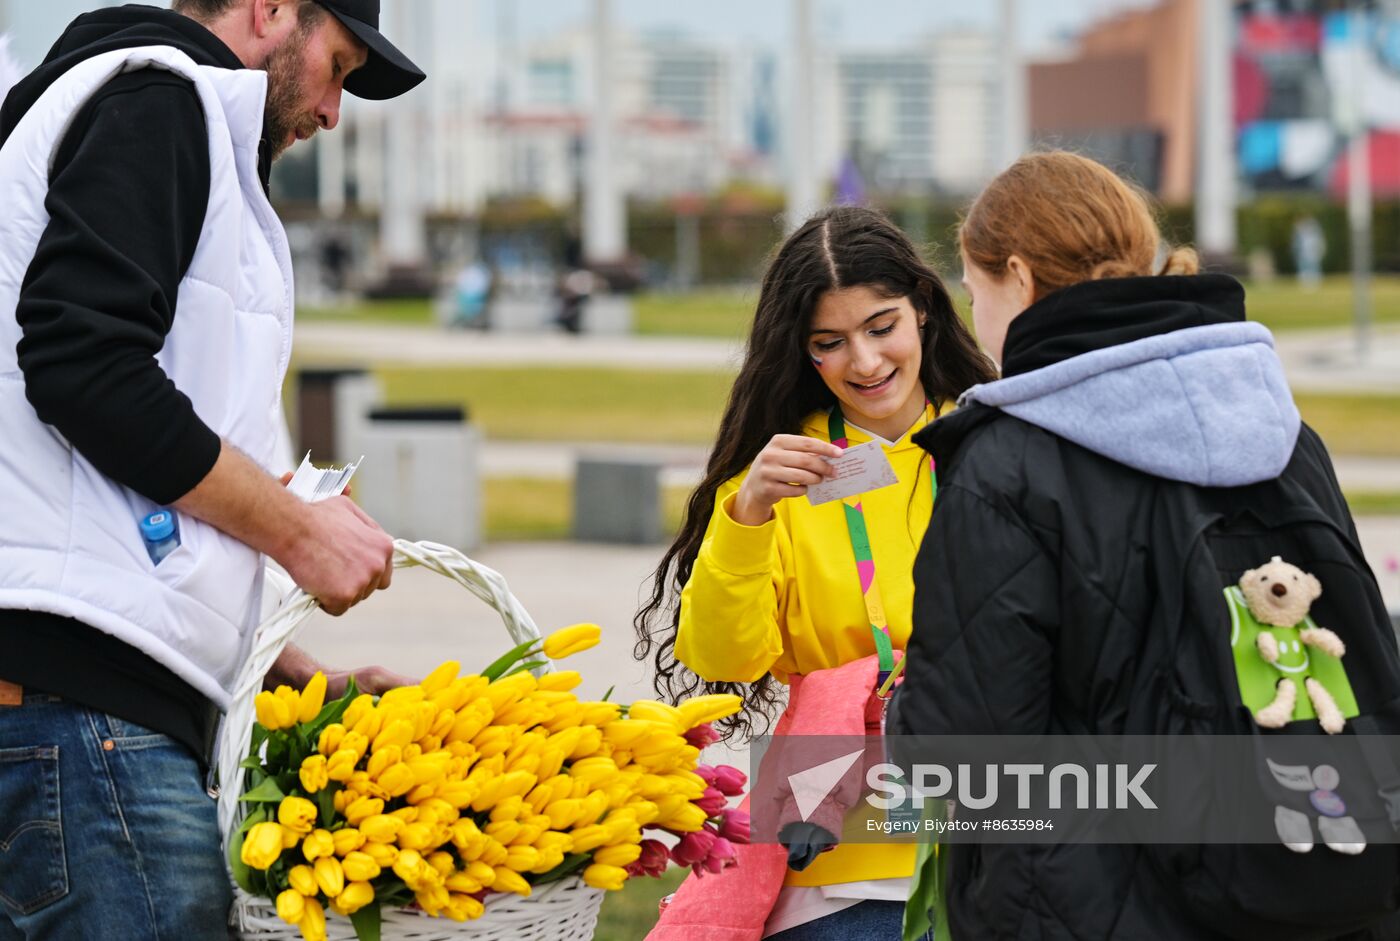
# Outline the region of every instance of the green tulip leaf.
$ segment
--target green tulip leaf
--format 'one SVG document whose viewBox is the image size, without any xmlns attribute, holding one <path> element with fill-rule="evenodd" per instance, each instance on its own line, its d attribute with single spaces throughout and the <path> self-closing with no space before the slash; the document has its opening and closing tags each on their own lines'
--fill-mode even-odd
<svg viewBox="0 0 1400 941">
<path fill-rule="evenodd" d="M 548 665 L 548 660 L 531 660 L 516 664 L 507 672 L 506 676 L 508 676 L 540 668 Z"/>
<path fill-rule="evenodd" d="M 259 802 L 280 802 L 286 795 L 279 786 L 276 779 L 269 777 L 242 795 L 241 801 L 254 803 Z"/>
<path fill-rule="evenodd" d="M 319 813 L 319 821 L 322 828 L 329 828 L 333 822 L 335 814 L 334 803 L 334 792 L 329 784 L 316 793 L 315 798 Z"/>
<path fill-rule="evenodd" d="M 380 905 L 376 902 L 365 906 L 349 916 L 359 941 L 381 941 L 382 918 Z"/>
<path fill-rule="evenodd" d="M 486 677 L 489 681 L 494 681 L 506 674 L 509 669 L 526 655 L 531 648 L 543 642 L 539 640 L 531 640 L 516 646 L 486 668 L 480 675 Z"/>
<path fill-rule="evenodd" d="M 241 851 L 247 831 L 241 829 L 229 840 L 228 861 L 231 872 L 237 885 L 246 892 L 255 895 L 256 891 L 251 880 L 252 873 L 250 868 L 241 859 Z"/>
</svg>

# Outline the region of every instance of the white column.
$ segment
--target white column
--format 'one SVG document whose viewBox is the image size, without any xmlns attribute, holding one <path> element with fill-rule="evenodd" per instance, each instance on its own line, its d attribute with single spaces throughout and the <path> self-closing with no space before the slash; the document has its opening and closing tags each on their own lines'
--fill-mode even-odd
<svg viewBox="0 0 1400 941">
<path fill-rule="evenodd" d="M 1364 39 L 1366 27 L 1366 13 L 1354 9 L 1350 15 L 1349 29 L 1352 61 L 1349 118 L 1349 153 L 1347 205 L 1351 247 L 1351 264 L 1356 351 L 1359 359 L 1364 359 L 1368 354 L 1371 330 L 1372 200 L 1367 118 L 1364 102 L 1365 57 L 1368 53 Z"/>
<path fill-rule="evenodd" d="M 1001 110 L 1001 148 L 998 165 L 1002 170 L 1016 161 L 1027 149 L 1029 134 L 1026 97 L 1027 83 L 1025 63 L 1019 48 L 1019 21 L 1017 0 L 1000 0 L 1000 18 L 1003 46 L 1000 58 Z"/>
<path fill-rule="evenodd" d="M 588 124 L 586 147 L 586 185 L 583 197 L 583 240 L 586 259 L 591 262 L 614 262 L 626 254 L 625 201 L 617 180 L 616 123 L 613 107 L 615 89 L 613 80 L 617 51 L 612 20 L 611 0 L 593 0 L 593 108 Z"/>
<path fill-rule="evenodd" d="M 384 197 L 380 218 L 380 235 L 385 261 L 392 266 L 418 267 L 426 262 L 426 227 L 419 189 L 421 143 L 418 139 L 422 100 L 422 86 L 383 105 L 385 136 Z M 388 36 L 408 37 L 414 33 L 414 18 L 420 7 L 411 0 L 398 0 L 387 12 L 391 13 Z"/>
<path fill-rule="evenodd" d="M 820 207 L 821 202 L 814 127 L 816 104 L 813 100 L 815 79 L 812 0 L 793 0 L 794 63 L 791 71 L 789 132 L 787 151 L 788 172 L 786 226 L 790 233 Z"/>
<path fill-rule="evenodd" d="M 1237 250 L 1235 144 L 1233 122 L 1233 86 L 1232 65 L 1233 17 L 1230 0 L 1197 0 L 1200 60 L 1197 99 L 1200 124 L 1197 197 L 1195 205 L 1197 246 L 1205 256 L 1231 257 Z"/>
</svg>

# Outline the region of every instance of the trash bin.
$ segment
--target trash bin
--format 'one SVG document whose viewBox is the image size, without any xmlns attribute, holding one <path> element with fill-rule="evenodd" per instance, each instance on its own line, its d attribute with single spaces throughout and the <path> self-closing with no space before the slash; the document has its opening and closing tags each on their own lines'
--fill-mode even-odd
<svg viewBox="0 0 1400 941">
<path fill-rule="evenodd" d="M 362 368 L 318 368 L 301 370 L 298 374 L 297 425 L 299 450 L 294 455 L 295 463 L 299 463 L 303 454 L 310 450 L 314 462 L 319 464 L 351 462 L 361 455 L 359 439 L 368 412 L 381 398 L 379 383 L 372 373 Z"/>
<path fill-rule="evenodd" d="M 573 533 L 576 540 L 582 541 L 633 544 L 654 544 L 662 540 L 660 476 L 663 462 L 652 456 L 606 455 L 581 455 L 576 461 L 573 502 Z"/>
<path fill-rule="evenodd" d="M 394 537 L 415 540 L 431 540 L 468 552 L 480 548 L 482 537 L 482 502 L 479 462 L 481 435 L 468 421 L 464 408 L 429 406 L 371 409 L 360 436 L 360 449 L 365 457 L 354 481 L 355 494 L 362 507 Z"/>
</svg>

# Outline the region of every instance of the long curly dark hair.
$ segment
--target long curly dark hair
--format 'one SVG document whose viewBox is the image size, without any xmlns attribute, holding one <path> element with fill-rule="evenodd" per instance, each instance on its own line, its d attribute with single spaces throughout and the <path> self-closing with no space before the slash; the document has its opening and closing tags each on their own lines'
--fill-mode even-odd
<svg viewBox="0 0 1400 941">
<path fill-rule="evenodd" d="M 889 298 L 908 297 L 913 307 L 926 318 L 920 375 L 925 393 L 933 403 L 952 398 L 974 384 L 994 378 L 993 368 L 955 312 L 945 287 L 905 235 L 882 212 L 860 207 L 837 207 L 818 212 L 782 243 L 767 265 L 742 367 L 732 390 L 703 479 L 688 501 L 682 528 L 653 574 L 651 597 L 633 619 L 637 637 L 633 656 L 642 661 L 655 651 L 655 691 L 672 702 L 698 691 L 738 693 L 746 708 L 720 724 L 725 736 L 762 734 L 772 722 L 781 693 L 771 673 L 750 684 L 705 681 L 674 659 L 680 592 L 688 580 L 713 511 L 718 488 L 746 468 L 776 433 L 800 434 L 803 418 L 837 401 L 806 354 L 811 319 L 820 299 L 827 291 L 866 286 Z"/>
</svg>

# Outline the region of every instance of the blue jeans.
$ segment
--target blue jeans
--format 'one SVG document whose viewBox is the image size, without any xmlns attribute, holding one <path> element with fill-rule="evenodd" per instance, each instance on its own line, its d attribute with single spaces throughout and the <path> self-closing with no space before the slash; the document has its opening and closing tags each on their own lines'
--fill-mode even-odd
<svg viewBox="0 0 1400 941">
<path fill-rule="evenodd" d="M 833 914 L 794 927 L 770 936 L 764 941 L 901 941 L 904 903 L 868 899 Z M 925 938 L 932 938 L 932 931 Z"/>
<path fill-rule="evenodd" d="M 0 707 L 0 941 L 84 941 L 88 939 L 226 941 L 231 891 L 221 854 L 215 802 L 207 796 L 197 760 L 183 747 L 167 736 L 52 696 L 29 693 L 20 707 Z"/>
</svg>

